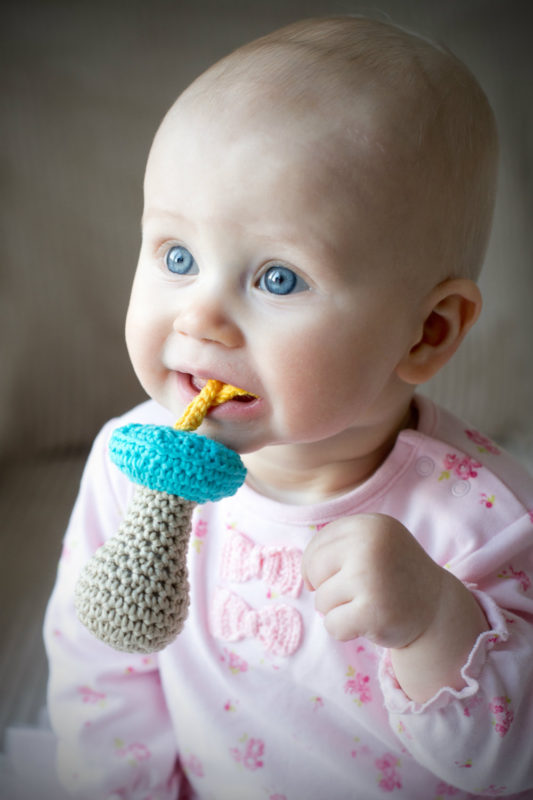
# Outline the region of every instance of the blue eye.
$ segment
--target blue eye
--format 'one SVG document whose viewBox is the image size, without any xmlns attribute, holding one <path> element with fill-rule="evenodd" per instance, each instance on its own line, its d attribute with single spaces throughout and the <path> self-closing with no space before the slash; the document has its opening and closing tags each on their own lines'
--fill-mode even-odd
<svg viewBox="0 0 533 800">
<path fill-rule="evenodd" d="M 184 246 L 175 245 L 168 251 L 165 257 L 165 262 L 168 270 L 174 274 L 184 275 L 195 274 L 198 272 L 198 268 L 194 258 L 190 252 Z"/>
<path fill-rule="evenodd" d="M 259 288 L 272 294 L 283 295 L 305 291 L 309 289 L 308 285 L 292 270 L 286 267 L 279 265 L 269 267 L 259 280 Z"/>
</svg>

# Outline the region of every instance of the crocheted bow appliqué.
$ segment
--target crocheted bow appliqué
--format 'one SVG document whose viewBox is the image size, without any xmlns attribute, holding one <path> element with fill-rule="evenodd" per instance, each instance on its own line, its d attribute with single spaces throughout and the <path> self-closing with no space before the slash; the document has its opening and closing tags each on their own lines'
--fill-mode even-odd
<svg viewBox="0 0 533 800">
<path fill-rule="evenodd" d="M 277 656 L 289 656 L 299 647 L 302 635 L 302 621 L 299 612 L 294 608 L 286 604 L 275 604 L 266 606 L 258 610 L 251 608 L 240 596 L 219 587 L 215 594 L 212 615 L 212 631 L 214 636 L 225 641 L 236 641 L 246 638 L 256 638 L 261 641 L 267 651 Z"/>
<path fill-rule="evenodd" d="M 257 545 L 241 532 L 230 531 L 223 547 L 221 562 L 220 573 L 221 578 L 233 582 L 244 582 L 256 578 L 261 580 L 276 592 L 296 597 L 300 594 L 303 582 L 301 572 L 302 551 L 295 547 L 282 546 L 278 547 Z"/>
</svg>

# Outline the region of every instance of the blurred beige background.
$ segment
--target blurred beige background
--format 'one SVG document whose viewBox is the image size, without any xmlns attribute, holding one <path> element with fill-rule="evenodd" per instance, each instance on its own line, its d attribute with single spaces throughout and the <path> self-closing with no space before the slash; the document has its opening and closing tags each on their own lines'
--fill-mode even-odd
<svg viewBox="0 0 533 800">
<path fill-rule="evenodd" d="M 533 6 L 528 0 L 287 0 L 225 2 L 213 0 L 54 0 L 8 0 L 3 6 L 2 33 L 4 226 L 0 267 L 0 467 L 1 471 L 0 606 L 2 610 L 0 726 L 34 721 L 43 700 L 46 671 L 40 631 L 46 599 L 51 588 L 62 537 L 88 447 L 102 422 L 144 398 L 130 369 L 123 340 L 123 321 L 138 248 L 143 167 L 155 128 L 175 96 L 206 66 L 243 42 L 299 17 L 333 13 L 364 13 L 406 25 L 444 42 L 473 69 L 490 97 L 498 119 L 502 145 L 500 191 L 492 240 L 482 283 L 486 302 L 482 319 L 453 362 L 428 390 L 444 404 L 467 418 L 533 467 L 533 310 L 533 240 L 532 20 Z"/>
</svg>

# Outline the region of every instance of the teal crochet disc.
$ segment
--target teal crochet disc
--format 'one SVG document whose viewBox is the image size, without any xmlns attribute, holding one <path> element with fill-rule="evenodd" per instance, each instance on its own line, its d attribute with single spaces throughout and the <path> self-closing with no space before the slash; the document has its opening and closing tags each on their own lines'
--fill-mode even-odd
<svg viewBox="0 0 533 800">
<path fill-rule="evenodd" d="M 168 426 L 130 424 L 113 431 L 109 446 L 111 460 L 134 482 L 152 489 L 175 495 L 199 504 L 233 495 L 245 480 L 246 470 L 240 457 L 237 453 L 223 445 L 194 432 L 177 430 Z"/>
</svg>

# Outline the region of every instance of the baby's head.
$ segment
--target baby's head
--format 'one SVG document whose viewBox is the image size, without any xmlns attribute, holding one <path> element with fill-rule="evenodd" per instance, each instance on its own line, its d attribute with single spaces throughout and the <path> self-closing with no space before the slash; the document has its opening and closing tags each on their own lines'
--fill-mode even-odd
<svg viewBox="0 0 533 800">
<path fill-rule="evenodd" d="M 387 24 L 350 17 L 303 21 L 279 30 L 232 53 L 197 79 L 174 103 L 156 135 L 147 165 L 143 245 L 128 318 L 128 343 L 135 368 L 148 393 L 178 413 L 163 372 L 187 371 L 202 378 L 214 367 L 216 376 L 262 396 L 269 354 L 260 337 L 271 339 L 286 324 L 284 335 L 300 337 L 317 364 L 295 356 L 285 370 L 298 378 L 307 367 L 321 374 L 320 351 L 329 365 L 339 351 L 346 371 L 348 355 L 358 381 L 366 381 L 369 395 L 361 400 L 369 424 L 402 404 L 414 385 L 428 379 L 449 359 L 480 310 L 480 297 L 475 283 L 486 248 L 493 208 L 497 145 L 493 115 L 483 92 L 468 70 L 446 50 Z M 276 320 L 277 307 L 259 330 L 263 308 L 256 298 L 262 294 L 290 311 L 290 324 Z M 163 292 L 149 271 L 156 259 L 181 289 Z M 330 433 L 327 423 L 319 430 L 326 411 L 317 408 L 314 418 L 318 436 Z M 339 411 L 350 403 L 350 394 L 336 391 Z M 243 298 L 245 285 L 257 290 L 246 310 Z M 337 375 L 324 367 L 320 380 L 339 382 Z M 350 425 L 350 415 L 340 414 L 338 433 Z M 321 322 L 320 297 L 332 300 Z M 163 367 L 155 375 L 153 363 L 159 357 Z"/>
</svg>

